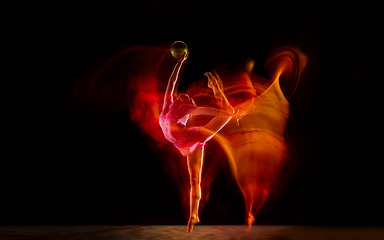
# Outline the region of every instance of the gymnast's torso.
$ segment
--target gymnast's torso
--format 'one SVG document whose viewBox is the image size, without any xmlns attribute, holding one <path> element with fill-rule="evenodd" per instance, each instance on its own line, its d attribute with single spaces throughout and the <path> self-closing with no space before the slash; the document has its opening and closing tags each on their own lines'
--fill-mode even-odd
<svg viewBox="0 0 384 240">
<path fill-rule="evenodd" d="M 189 105 L 183 103 L 181 106 L 175 107 L 170 106 L 168 111 L 164 114 L 162 112 L 159 118 L 159 123 L 165 137 L 169 142 L 173 143 L 176 148 L 181 152 L 183 156 L 187 156 L 193 152 L 197 147 L 205 145 L 198 141 L 200 137 L 200 128 L 198 127 L 187 128 L 186 124 L 189 120 L 190 114 L 187 113 L 187 109 Z"/>
</svg>

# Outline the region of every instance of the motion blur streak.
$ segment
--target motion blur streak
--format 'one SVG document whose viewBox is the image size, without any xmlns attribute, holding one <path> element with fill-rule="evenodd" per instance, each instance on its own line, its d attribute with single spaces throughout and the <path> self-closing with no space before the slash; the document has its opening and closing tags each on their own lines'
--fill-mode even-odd
<svg viewBox="0 0 384 240">
<path fill-rule="evenodd" d="M 164 59 L 168 54 L 168 49 L 144 46 L 138 46 L 125 49 L 110 59 L 103 59 L 90 65 L 82 74 L 75 85 L 73 93 L 74 101 L 81 106 L 85 106 L 90 110 L 100 114 L 115 114 L 129 109 L 131 121 L 138 125 L 140 129 L 151 136 L 158 144 L 153 148 L 157 148 L 163 144 L 168 143 L 164 137 L 158 124 L 159 112 L 167 80 L 162 74 L 158 74 L 158 69 L 162 62 L 162 68 L 167 69 L 167 63 L 173 58 L 169 57 L 165 60 Z"/>
<path fill-rule="evenodd" d="M 230 64 L 219 64 L 213 70 L 221 79 L 226 97 L 236 111 L 243 111 L 247 114 L 239 120 L 233 118 L 211 139 L 220 145 L 207 143 L 206 147 L 207 151 L 216 152 L 220 151 L 225 153 L 226 159 L 226 164 L 230 166 L 232 176 L 242 191 L 246 208 L 245 221 L 246 225 L 250 227 L 254 221 L 254 216 L 260 209 L 270 193 L 272 184 L 276 185 L 275 181 L 288 162 L 290 154 L 287 145 L 286 123 L 289 117 L 289 104 L 288 100 L 293 94 L 299 81 L 301 72 L 305 69 L 307 58 L 295 45 L 277 49 L 270 53 L 265 63 L 265 68 L 269 74 L 269 78 L 253 74 L 254 60 L 246 59 L 237 66 Z M 176 62 L 167 49 L 139 46 L 126 49 L 107 61 L 95 65 L 91 68 L 86 70 L 75 86 L 74 93 L 75 100 L 79 102 L 83 101 L 96 111 L 115 112 L 129 110 L 131 120 L 142 130 L 143 134 L 147 134 L 157 141 L 151 141 L 152 149 L 168 155 L 164 162 L 167 166 L 163 171 L 168 171 L 179 185 L 183 201 L 187 200 L 189 189 L 186 161 L 180 161 L 181 155 L 165 138 L 158 123 L 167 82 Z M 194 82 L 185 92 L 196 101 L 197 106 L 217 107 L 212 90 L 207 87 L 207 81 L 203 80 Z M 201 201 L 208 202 L 210 183 L 217 173 L 219 165 L 211 164 L 202 179 Z M 206 116 L 191 116 L 186 127 L 203 126 L 213 118 Z"/>
<path fill-rule="evenodd" d="M 286 96 L 292 96 L 298 83 L 300 76 L 306 65 L 307 57 L 296 47 L 278 49 L 269 56 L 266 62 L 265 67 L 270 75 L 270 80 L 253 74 L 253 59 L 248 59 L 236 68 L 227 64 L 223 64 L 216 67 L 216 72 L 222 77 L 224 92 L 235 111 L 246 111 L 246 115 L 238 122 L 233 118 L 216 136 L 226 140 L 218 141 L 226 151 L 230 153 L 235 165 L 232 169 L 236 169 L 237 181 L 244 195 L 244 200 L 246 207 L 245 223 L 250 227 L 254 221 L 254 217 L 267 198 L 271 185 L 277 177 L 289 159 L 289 151 L 286 141 L 286 124 L 289 117 L 289 104 L 282 90 L 285 90 Z M 209 95 L 206 90 L 197 91 L 195 84 L 195 89 L 191 89 L 189 94 L 194 98 L 198 106 L 213 102 L 213 99 L 208 100 Z"/>
</svg>

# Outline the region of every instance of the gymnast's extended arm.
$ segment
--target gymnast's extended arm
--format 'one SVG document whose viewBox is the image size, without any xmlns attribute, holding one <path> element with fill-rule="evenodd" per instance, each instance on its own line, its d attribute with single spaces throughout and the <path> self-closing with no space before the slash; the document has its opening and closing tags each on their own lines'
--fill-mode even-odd
<svg viewBox="0 0 384 240">
<path fill-rule="evenodd" d="M 168 107 L 173 101 L 173 96 L 177 82 L 179 79 L 179 73 L 183 63 L 187 60 L 189 56 L 189 52 L 187 52 L 179 59 L 175 67 L 174 68 L 169 80 L 168 83 L 164 98 L 163 109 L 161 110 L 165 111 L 163 110 Z"/>
</svg>

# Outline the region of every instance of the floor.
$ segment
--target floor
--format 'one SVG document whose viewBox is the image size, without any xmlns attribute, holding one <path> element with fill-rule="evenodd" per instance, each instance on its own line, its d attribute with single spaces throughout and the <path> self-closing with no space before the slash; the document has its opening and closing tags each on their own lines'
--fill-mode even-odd
<svg viewBox="0 0 384 240">
<path fill-rule="evenodd" d="M 0 240 L 54 240 L 54 239 L 67 240 L 104 239 L 112 240 L 141 239 L 169 239 L 173 240 L 180 239 L 202 239 L 206 240 L 215 239 L 249 239 L 272 240 L 280 240 L 303 239 L 307 240 L 328 239 L 360 239 L 358 240 L 368 239 L 375 240 L 384 239 L 384 227 L 336 227 L 314 226 L 274 226 L 260 225 L 248 230 L 243 226 L 237 225 L 197 225 L 192 233 L 184 233 L 185 226 L 179 225 L 148 225 L 146 226 L 0 226 Z"/>
</svg>

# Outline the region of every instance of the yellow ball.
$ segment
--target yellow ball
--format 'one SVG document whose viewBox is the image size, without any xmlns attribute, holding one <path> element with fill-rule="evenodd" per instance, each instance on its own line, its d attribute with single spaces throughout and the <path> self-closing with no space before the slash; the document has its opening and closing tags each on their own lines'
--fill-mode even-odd
<svg viewBox="0 0 384 240">
<path fill-rule="evenodd" d="M 180 41 L 175 41 L 171 46 L 170 51 L 173 57 L 179 59 L 186 53 L 188 52 L 188 47 L 184 42 Z"/>
</svg>

